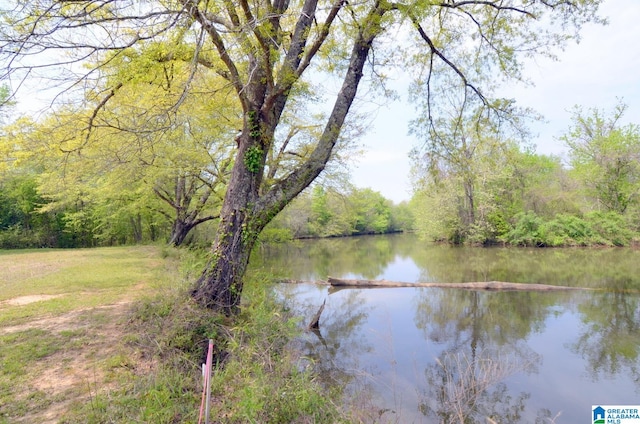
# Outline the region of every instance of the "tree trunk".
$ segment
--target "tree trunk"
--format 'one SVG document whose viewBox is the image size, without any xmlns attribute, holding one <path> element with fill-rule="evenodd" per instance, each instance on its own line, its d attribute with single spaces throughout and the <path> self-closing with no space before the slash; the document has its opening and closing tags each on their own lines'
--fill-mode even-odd
<svg viewBox="0 0 640 424">
<path fill-rule="evenodd" d="M 200 277 L 197 281 L 191 294 L 198 303 L 208 308 L 222 311 L 228 316 L 234 314 L 239 310 L 241 294 L 243 287 L 242 277 L 248 264 L 250 253 L 257 238 L 245 230 L 248 219 L 242 210 L 238 210 L 223 217 L 218 229 L 218 235 L 213 249 L 212 256 Z"/>
<path fill-rule="evenodd" d="M 257 189 L 262 175 L 246 160 L 248 151 L 255 148 L 261 142 L 251 135 L 253 124 L 248 123 L 239 139 L 239 148 L 221 211 L 219 224 L 215 241 L 212 250 L 212 255 L 200 277 L 196 282 L 192 295 L 198 303 L 208 308 L 222 311 L 228 316 L 236 313 L 239 309 L 243 284 L 242 277 L 247 267 L 250 255 L 259 233 L 267 222 L 262 223 L 257 219 L 255 206 L 258 195 Z M 264 164 L 264 156 L 261 163 Z"/>
<path fill-rule="evenodd" d="M 380 26 L 381 18 L 388 9 L 376 2 L 354 42 L 349 65 L 343 83 L 323 132 L 308 159 L 287 176 L 269 188 L 261 187 L 267 154 L 273 143 L 274 134 L 289 94 L 289 90 L 271 91 L 268 75 L 272 71 L 264 69 L 265 61 L 250 60 L 251 76 L 248 83 L 238 88 L 244 111 L 243 131 L 238 140 L 238 150 L 220 214 L 220 223 L 210 259 L 192 292 L 194 299 L 203 306 L 223 311 L 228 316 L 238 311 L 243 285 L 242 278 L 248 264 L 250 254 L 259 234 L 269 221 L 303 190 L 321 173 L 329 159 L 356 93 L 373 39 L 383 30 Z M 302 13 L 300 34 L 304 33 L 304 27 L 311 24 L 311 15 Z M 292 70 L 300 63 L 297 53 L 290 59 L 295 62 Z M 315 11 L 315 2 L 309 1 L 310 7 Z"/>
<path fill-rule="evenodd" d="M 183 244 L 187 236 L 193 227 L 193 225 L 190 225 L 183 221 L 176 219 L 173 224 L 171 234 L 169 245 L 174 246 L 179 246 Z"/>
<path fill-rule="evenodd" d="M 132 228 L 133 238 L 135 243 L 141 243 L 143 238 L 142 221 L 141 215 L 137 214 L 135 218 L 133 217 L 130 218 L 131 228 Z"/>
</svg>

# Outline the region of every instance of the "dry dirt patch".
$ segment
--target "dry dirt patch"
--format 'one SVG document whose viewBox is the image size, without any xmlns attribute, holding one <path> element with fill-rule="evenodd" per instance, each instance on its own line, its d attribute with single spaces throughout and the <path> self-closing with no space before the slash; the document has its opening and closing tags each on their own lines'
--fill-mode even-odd
<svg viewBox="0 0 640 424">
<path fill-rule="evenodd" d="M 26 296 L 22 296 L 6 300 L 7 301 L 0 302 L 0 305 L 20 306 L 41 301 L 48 300 L 56 298 L 63 296 L 64 295 L 30 295 Z"/>
<path fill-rule="evenodd" d="M 6 255 L 0 256 L 0 268 L 2 271 L 0 274 L 0 285 L 19 284 L 28 279 L 39 278 L 52 274 L 72 265 L 77 264 L 82 261 L 86 252 L 81 250 L 64 252 L 64 255 L 54 251 L 44 250 L 46 251 L 26 254 Z"/>
<path fill-rule="evenodd" d="M 39 329 L 51 331 L 75 330 L 92 326 L 91 317 L 103 311 L 110 316 L 111 324 L 121 318 L 131 303 L 130 301 L 122 301 L 114 304 L 76 310 L 61 315 L 34 320 L 20 325 L 0 327 L 0 335 L 33 329 Z M 103 331 L 109 328 L 109 325 L 99 327 L 97 331 Z M 37 296 L 25 296 L 11 300 L 26 298 L 39 297 Z M 62 296 L 63 295 L 49 296 L 46 299 Z M 24 303 L 14 303 L 14 305 L 23 305 L 31 302 Z M 45 300 L 44 298 L 37 300 Z"/>
<path fill-rule="evenodd" d="M 79 335 L 71 344 L 34 364 L 35 371 L 30 373 L 15 396 L 19 399 L 25 399 L 37 392 L 50 400 L 48 404 L 35 406 L 21 417 L 13 417 L 11 422 L 52 424 L 58 422 L 73 402 L 81 401 L 111 388 L 107 380 L 108 367 L 105 362 L 122 351 L 121 336 L 125 331 L 127 314 L 131 302 L 121 302 L 116 304 L 74 311 L 58 316 L 39 319 L 20 325 L 0 328 L 0 335 L 35 329 L 44 330 L 54 338 L 62 332 L 75 332 Z"/>
</svg>

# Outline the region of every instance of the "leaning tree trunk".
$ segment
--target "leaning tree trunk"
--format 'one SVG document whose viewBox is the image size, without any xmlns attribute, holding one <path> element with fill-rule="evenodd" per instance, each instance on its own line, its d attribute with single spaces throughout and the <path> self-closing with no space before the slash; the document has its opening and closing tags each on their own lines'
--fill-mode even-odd
<svg viewBox="0 0 640 424">
<path fill-rule="evenodd" d="M 260 224 L 256 212 L 256 204 L 261 176 L 262 165 L 250 163 L 251 151 L 256 151 L 262 142 L 259 137 L 251 136 L 253 125 L 249 121 L 239 139 L 239 148 L 220 215 L 220 221 L 210 260 L 195 285 L 192 295 L 197 302 L 206 307 L 222 311 L 228 316 L 238 311 L 243 285 L 242 277 L 247 267 L 251 251 L 266 222 Z M 264 157 L 254 159 L 264 164 Z"/>
<path fill-rule="evenodd" d="M 370 11 L 364 27 L 360 29 L 352 50 L 349 66 L 324 130 L 314 149 L 306 160 L 287 176 L 266 190 L 261 187 L 267 152 L 272 146 L 274 133 L 286 102 L 289 90 L 276 90 L 271 95 L 267 77 L 270 71 L 263 68 L 265 61 L 250 60 L 251 77 L 248 83 L 239 88 L 239 96 L 243 100 L 244 118 L 242 135 L 237 139 L 238 150 L 220 215 L 220 223 L 210 259 L 191 294 L 198 303 L 206 307 L 223 311 L 226 315 L 231 315 L 239 309 L 243 284 L 242 278 L 248 264 L 250 254 L 259 234 L 269 221 L 318 176 L 328 162 L 358 88 L 364 66 L 374 38 L 381 32 L 380 19 L 390 7 L 388 3 L 383 4 L 376 2 Z M 293 48 L 289 51 L 294 53 L 289 59 L 293 65 L 288 72 L 294 72 L 298 67 L 304 44 L 300 39 L 312 22 L 312 14 L 303 13 L 294 37 L 299 41 L 299 51 Z M 314 2 L 309 0 L 310 7 L 315 10 Z"/>
<path fill-rule="evenodd" d="M 218 229 L 218 235 L 213 248 L 212 256 L 200 277 L 197 281 L 193 290 L 192 295 L 198 303 L 206 307 L 222 311 L 228 316 L 238 311 L 243 285 L 242 277 L 247 267 L 251 251 L 257 238 L 256 234 L 245 231 L 247 227 L 246 223 L 250 220 L 245 211 L 235 210 L 223 217 Z"/>
<path fill-rule="evenodd" d="M 176 219 L 173 224 L 170 238 L 169 243 L 170 246 L 181 246 L 184 242 L 187 236 L 193 227 L 193 226 L 183 221 Z"/>
</svg>

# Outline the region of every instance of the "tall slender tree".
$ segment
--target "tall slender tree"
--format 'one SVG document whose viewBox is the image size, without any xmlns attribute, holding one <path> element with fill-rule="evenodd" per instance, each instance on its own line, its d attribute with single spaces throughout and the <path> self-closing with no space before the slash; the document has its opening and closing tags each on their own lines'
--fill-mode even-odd
<svg viewBox="0 0 640 424">
<path fill-rule="evenodd" d="M 243 124 L 237 143 L 237 150 L 220 216 L 218 232 L 209 261 L 192 293 L 201 304 L 230 313 L 241 303 L 242 277 L 258 234 L 275 215 L 320 174 L 328 163 L 366 71 L 367 62 L 372 64 L 371 77 L 382 77 L 386 65 L 401 61 L 426 87 L 425 102 L 435 108 L 438 97 L 432 89 L 445 80 L 443 74 L 453 77 L 462 96 L 478 96 L 486 106 L 500 109 L 490 98 L 491 83 L 502 77 L 519 79 L 522 56 L 549 53 L 551 47 L 563 44 L 585 22 L 595 19 L 600 0 L 445 0 L 441 1 L 341 0 L 204 0 L 133 1 L 129 0 L 91 0 L 65 1 L 43 0 L 35 2 L 4 1 L 0 45 L 3 76 L 16 81 L 35 75 L 51 77 L 53 71 L 39 72 L 46 63 L 56 62 L 60 69 L 75 76 L 80 69 L 73 61 L 91 58 L 95 65 L 84 74 L 85 82 L 102 79 L 102 65 L 115 55 L 157 40 L 178 40 L 176 44 L 187 48 L 171 49 L 156 59 L 180 58 L 191 63 L 195 75 L 200 67 L 223 76 L 233 88 L 242 110 Z M 342 82 L 339 90 L 330 100 L 332 105 L 311 153 L 291 171 L 274 179 L 265 179 L 266 158 L 275 145 L 275 134 L 290 100 L 306 93 L 311 81 L 322 72 L 330 72 Z M 116 87 L 102 86 L 96 114 Z M 62 50 L 70 51 L 73 57 L 54 54 Z"/>
<path fill-rule="evenodd" d="M 633 124 L 624 125 L 620 122 L 628 106 L 620 102 L 609 115 L 599 109 L 593 109 L 587 112 L 578 107 L 574 108 L 571 128 L 561 139 L 568 145 L 573 172 L 584 185 L 589 196 L 597 200 L 599 207 L 606 211 L 612 211 L 622 214 L 626 212 L 629 206 L 637 204 L 640 196 L 640 126 Z"/>
</svg>

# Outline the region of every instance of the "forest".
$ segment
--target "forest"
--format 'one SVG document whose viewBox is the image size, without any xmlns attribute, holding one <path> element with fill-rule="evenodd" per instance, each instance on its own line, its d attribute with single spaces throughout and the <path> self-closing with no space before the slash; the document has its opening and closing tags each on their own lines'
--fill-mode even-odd
<svg viewBox="0 0 640 424">
<path fill-rule="evenodd" d="M 259 237 L 262 242 L 283 242 L 298 238 L 330 237 L 415 231 L 425 240 L 459 244 L 553 247 L 562 246 L 629 246 L 640 241 L 640 128 L 634 124 L 620 124 L 627 106 L 620 102 L 613 111 L 574 108 L 572 124 L 559 141 L 568 148 L 568 158 L 538 154 L 531 145 L 486 129 L 482 132 L 461 122 L 449 122 L 449 134 L 420 132 L 420 123 L 414 123 L 416 136 L 424 141 L 411 153 L 414 194 L 409 202 L 395 204 L 370 188 L 356 188 L 348 181 L 349 151 L 347 147 L 319 182 L 303 192 L 268 224 Z M 136 146 L 112 133 L 110 142 L 85 148 L 83 154 L 72 155 L 58 146 L 65 141 L 58 125 L 71 125 L 73 114 L 63 123 L 53 115 L 38 123 L 25 118 L 7 120 L 12 107 L 7 105 L 2 135 L 6 158 L 0 180 L 0 248 L 71 247 L 110 246 L 152 242 L 206 246 L 213 242 L 231 159 L 223 144 L 208 141 L 225 128 L 198 126 L 197 116 L 186 117 L 190 132 L 165 141 Z"/>
<path fill-rule="evenodd" d="M 521 246 L 626 246 L 637 243 L 640 227 L 639 191 L 640 187 L 640 127 L 634 124 L 620 124 L 627 106 L 620 102 L 612 111 L 575 107 L 572 113 L 572 124 L 558 141 L 568 147 L 568 158 L 542 155 L 529 146 L 486 132 L 479 134 L 475 129 L 456 124 L 453 131 L 446 131 L 414 151 L 413 162 L 416 169 L 416 191 L 411 202 L 417 232 L 428 239 L 457 243 L 484 244 L 500 243 Z"/>
</svg>

